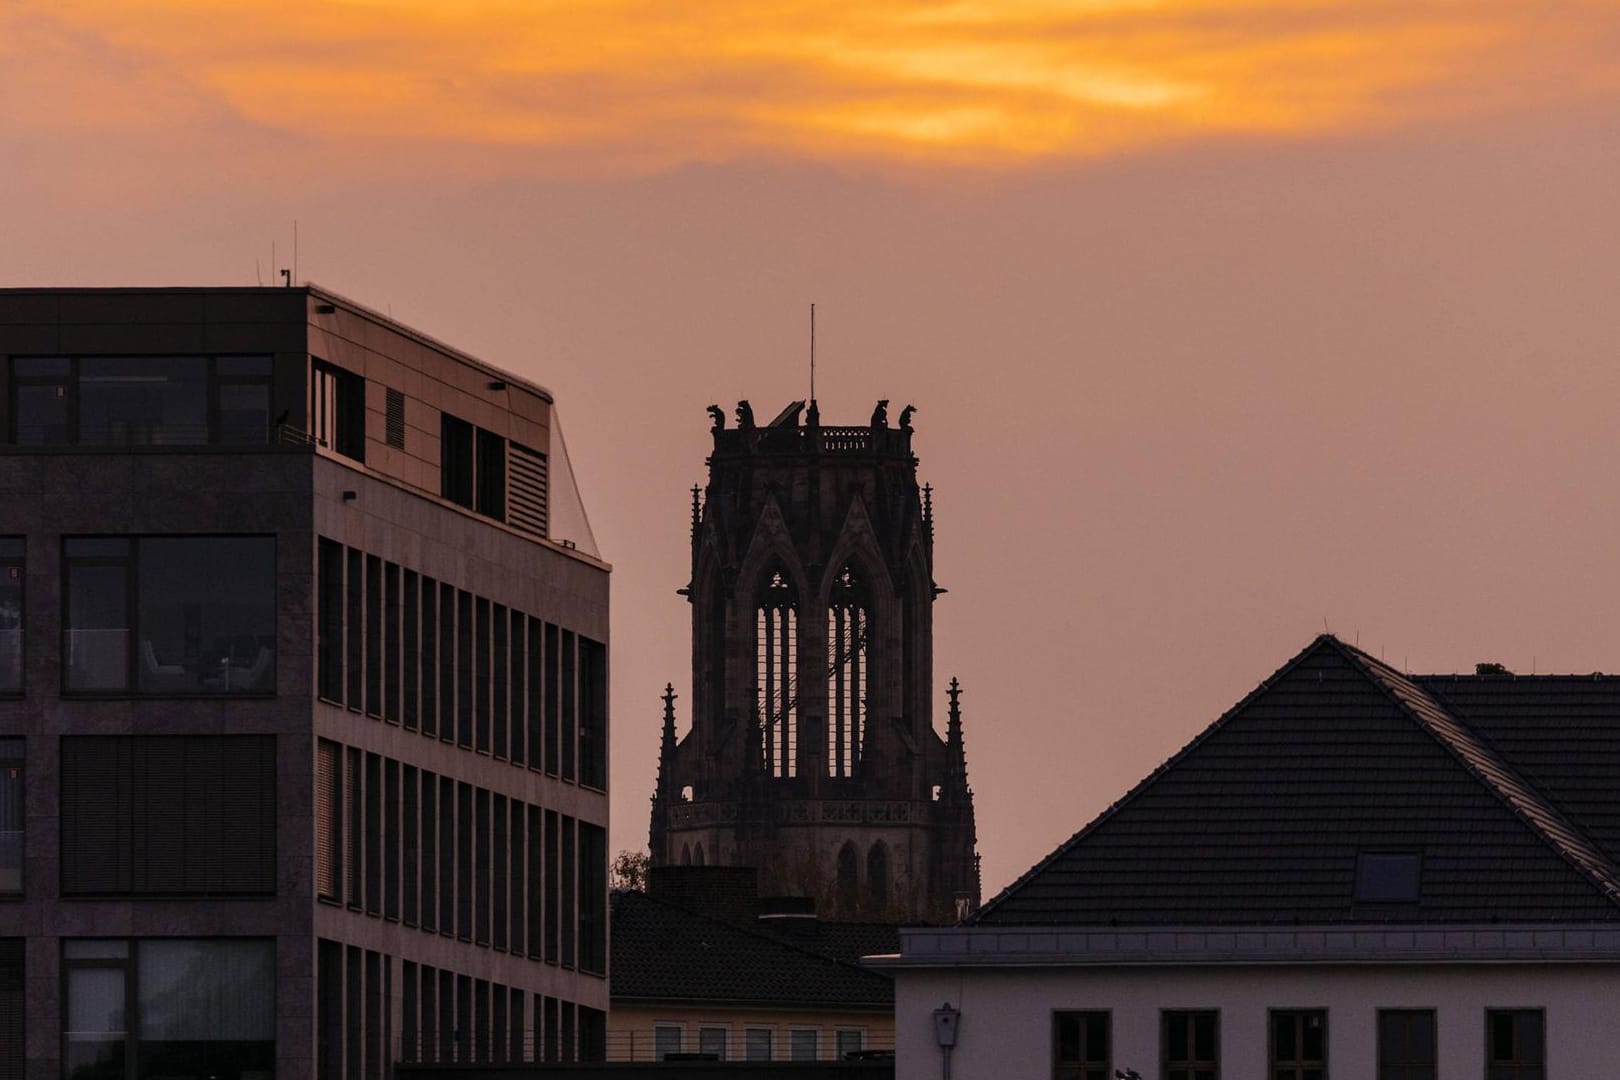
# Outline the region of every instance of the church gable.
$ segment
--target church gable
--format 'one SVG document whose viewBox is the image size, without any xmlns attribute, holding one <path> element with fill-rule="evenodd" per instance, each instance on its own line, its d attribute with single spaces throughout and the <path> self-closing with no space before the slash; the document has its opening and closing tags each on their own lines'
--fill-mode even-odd
<svg viewBox="0 0 1620 1080">
<path fill-rule="evenodd" d="M 1477 738 L 1402 676 L 1328 637 L 1319 639 L 1124 799 L 997 898 L 980 913 L 982 923 L 1126 924 L 1538 921 L 1620 918 L 1620 909 L 1606 892 L 1605 865 L 1591 865 L 1595 851 Z"/>
</svg>

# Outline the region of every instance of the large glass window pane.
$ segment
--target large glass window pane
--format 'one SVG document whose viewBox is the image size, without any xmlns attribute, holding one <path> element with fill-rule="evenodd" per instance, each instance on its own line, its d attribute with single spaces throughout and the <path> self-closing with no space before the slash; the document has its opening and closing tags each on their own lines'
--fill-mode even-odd
<svg viewBox="0 0 1620 1080">
<path fill-rule="evenodd" d="M 137 953 L 138 1014 L 140 1019 L 137 1047 L 140 1077 L 208 1077 L 214 1080 L 256 1080 L 269 1077 L 274 1069 L 275 1008 L 274 942 L 266 940 L 183 940 L 156 939 L 139 941 Z"/>
<path fill-rule="evenodd" d="M 219 442 L 226 444 L 266 444 L 269 440 L 270 400 L 270 383 L 221 383 L 218 392 Z"/>
<path fill-rule="evenodd" d="M 275 1037 L 274 942 L 270 940 L 246 940 L 146 939 L 137 943 L 140 1036 L 143 1041 L 270 1041 Z"/>
<path fill-rule="evenodd" d="M 19 692 L 23 689 L 23 612 L 25 575 L 22 540 L 0 539 L 0 693 Z"/>
<path fill-rule="evenodd" d="M 275 650 L 275 540 L 265 537 L 143 538 L 139 543 L 140 631 L 138 685 L 142 691 L 260 693 L 273 689 Z"/>
<path fill-rule="evenodd" d="M 92 691 L 126 689 L 128 681 L 129 618 L 127 567 L 120 563 L 70 564 L 67 568 L 68 616 L 65 633 L 67 650 L 67 684 L 68 689 Z"/>
<path fill-rule="evenodd" d="M 68 381 L 64 379 L 60 381 L 17 383 L 14 389 L 16 402 L 13 432 L 14 442 L 23 445 L 61 445 L 69 442 Z"/>
<path fill-rule="evenodd" d="M 87 967 L 68 966 L 67 971 L 67 1006 L 64 1072 L 69 1080 L 121 1080 L 125 1076 L 126 1042 L 125 974 L 121 966 Z"/>
<path fill-rule="evenodd" d="M 751 1061 L 768 1061 L 772 1059 L 773 1053 L 773 1030 L 768 1028 L 748 1028 L 745 1033 L 745 1059 Z"/>
<path fill-rule="evenodd" d="M 176 357 L 172 358 L 85 358 L 80 360 L 79 383 L 79 442 L 91 445 L 155 445 L 200 444 L 208 442 L 208 361 L 206 357 Z"/>
<path fill-rule="evenodd" d="M 0 893 L 20 893 L 22 889 L 25 813 L 24 739 L 0 739 Z"/>
</svg>

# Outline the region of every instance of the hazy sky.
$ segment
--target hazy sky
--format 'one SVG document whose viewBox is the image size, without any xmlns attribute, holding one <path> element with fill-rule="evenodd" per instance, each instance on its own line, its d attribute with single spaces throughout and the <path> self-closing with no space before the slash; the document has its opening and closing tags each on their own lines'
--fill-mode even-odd
<svg viewBox="0 0 1620 1080">
<path fill-rule="evenodd" d="M 662 3 L 645 0 L 0 0 L 0 284 L 250 284 L 288 263 L 297 219 L 300 274 L 553 388 L 602 551 L 614 564 L 614 848 L 644 845 L 664 681 L 688 698 L 687 489 L 703 477 L 708 404 L 748 397 L 764 416 L 806 391 L 806 308 L 818 304 L 818 393 L 827 423 L 863 422 L 877 397 L 914 403 L 923 477 L 937 487 L 937 686 L 961 676 L 988 897 L 1114 799 L 1327 626 L 1405 669 L 1449 671 L 1496 659 L 1522 671 L 1620 670 L 1620 4 L 1607 0 L 1068 0 Z"/>
</svg>

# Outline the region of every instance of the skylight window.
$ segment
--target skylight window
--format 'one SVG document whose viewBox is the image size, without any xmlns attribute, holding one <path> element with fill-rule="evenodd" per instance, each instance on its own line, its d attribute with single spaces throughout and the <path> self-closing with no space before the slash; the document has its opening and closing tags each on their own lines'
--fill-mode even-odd
<svg viewBox="0 0 1620 1080">
<path fill-rule="evenodd" d="M 1364 853 L 1358 856 L 1355 891 L 1355 901 L 1371 903 L 1415 903 L 1420 899 L 1421 855 L 1414 853 Z"/>
</svg>

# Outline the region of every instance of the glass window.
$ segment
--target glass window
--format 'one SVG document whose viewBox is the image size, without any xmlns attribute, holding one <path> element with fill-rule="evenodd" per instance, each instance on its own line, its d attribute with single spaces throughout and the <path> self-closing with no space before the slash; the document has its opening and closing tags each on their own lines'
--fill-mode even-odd
<svg viewBox="0 0 1620 1080">
<path fill-rule="evenodd" d="M 1486 1019 L 1487 1057 L 1487 1080 L 1544 1080 L 1544 1011 L 1539 1009 L 1487 1010 Z"/>
<path fill-rule="evenodd" d="M 154 736 L 67 736 L 60 739 L 60 884 L 63 895 L 270 895 L 276 887 L 276 748 L 274 735 L 158 735 Z"/>
<path fill-rule="evenodd" d="M 1111 1080 L 1109 1014 L 1105 1011 L 1078 1011 L 1054 1013 L 1054 1063 L 1053 1074 L 1056 1080 Z"/>
<path fill-rule="evenodd" d="M 1165 1080 L 1217 1080 L 1219 1075 L 1218 1014 L 1213 1010 L 1167 1011 L 1162 1014 L 1163 1037 L 1162 1042 L 1164 1056 L 1163 1073 Z"/>
<path fill-rule="evenodd" d="M 770 1028 L 748 1028 L 745 1032 L 745 1059 L 751 1061 L 768 1061 L 773 1059 L 773 1049 L 774 1031 Z"/>
<path fill-rule="evenodd" d="M 365 433 L 364 378 L 317 359 L 312 361 L 308 418 L 310 433 L 317 444 L 358 461 L 364 461 Z"/>
<path fill-rule="evenodd" d="M 506 499 L 505 465 L 506 453 L 506 440 L 501 436 L 478 428 L 476 442 L 477 468 L 477 513 L 499 520 L 505 521 Z"/>
<path fill-rule="evenodd" d="M 859 1029 L 841 1029 L 836 1032 L 837 1055 L 840 1060 L 844 1060 L 861 1053 L 864 1048 L 864 1032 Z"/>
<path fill-rule="evenodd" d="M 0 739 L 0 894 L 22 893 L 26 802 L 25 797 L 24 740 L 20 738 Z"/>
<path fill-rule="evenodd" d="M 680 1054 L 683 1049 L 684 1029 L 678 1025 L 666 1025 L 660 1024 L 654 1026 L 654 1050 L 655 1060 L 662 1061 L 672 1054 Z"/>
<path fill-rule="evenodd" d="M 106 691 L 126 689 L 130 682 L 129 662 L 130 602 L 130 542 L 121 538 L 108 540 L 67 540 L 64 545 L 67 600 L 65 678 L 67 690 Z"/>
<path fill-rule="evenodd" d="M 28 993 L 25 972 L 26 939 L 20 938 L 0 938 L 0 1080 L 24 1080 L 27 1069 L 27 1014 L 32 1003 Z"/>
<path fill-rule="evenodd" d="M 579 641 L 579 690 L 580 704 L 579 778 L 582 784 L 604 791 L 607 785 L 607 649 L 602 643 L 581 637 Z"/>
<path fill-rule="evenodd" d="M 25 584 L 24 541 L 20 538 L 0 538 L 0 694 L 22 692 L 24 685 L 23 669 L 24 653 L 23 645 Z"/>
<path fill-rule="evenodd" d="M 126 946 L 126 942 L 63 942 L 67 1005 L 64 1035 L 65 1071 L 68 1080 L 104 1080 L 126 1076 L 125 1068 L 133 1053 L 136 1076 L 204 1076 L 219 1080 L 260 1080 L 271 1075 L 274 1067 L 275 981 L 274 941 L 259 939 L 153 939 L 136 941 L 124 956 L 93 954 L 116 951 L 76 948 L 88 944 Z M 131 1030 L 130 1016 L 138 1017 L 138 1030 Z"/>
<path fill-rule="evenodd" d="M 206 444 L 209 440 L 208 413 L 208 357 L 140 358 L 86 357 L 79 361 L 79 443 L 87 445 L 165 445 Z"/>
<path fill-rule="evenodd" d="M 12 365 L 13 441 L 25 445 L 132 445 L 267 444 L 271 406 L 271 358 L 198 356 L 166 357 L 56 357 L 16 358 Z"/>
<path fill-rule="evenodd" d="M 133 539 L 70 539 L 65 542 L 67 600 L 65 685 L 68 690 L 102 692 L 133 690 L 143 694 L 267 694 L 275 686 L 275 539 L 268 537 L 146 537 Z"/>
<path fill-rule="evenodd" d="M 723 1061 L 727 1059 L 729 1036 L 729 1029 L 722 1027 L 700 1027 L 698 1035 L 698 1053 L 705 1055 L 712 1055 L 717 1060 Z"/>
<path fill-rule="evenodd" d="M 1270 1015 L 1271 1037 L 1271 1077 L 1275 1080 L 1325 1080 L 1327 1061 L 1326 1033 L 1327 1019 L 1325 1010 L 1273 1010 Z"/>
<path fill-rule="evenodd" d="M 316 890 L 319 897 L 341 902 L 342 806 L 340 746 L 326 740 L 318 740 L 316 750 L 315 822 L 315 842 Z"/>
<path fill-rule="evenodd" d="M 475 426 L 445 412 L 441 416 L 441 497 L 488 517 L 504 521 L 506 516 L 506 440 L 502 436 Z"/>
<path fill-rule="evenodd" d="M 1378 1015 L 1378 1080 L 1436 1080 L 1436 1013 L 1432 1010 L 1379 1010 Z"/>
<path fill-rule="evenodd" d="M 1414 853 L 1362 853 L 1358 856 L 1355 899 L 1359 902 L 1388 903 L 1414 903 L 1420 899 L 1421 855 Z"/>
<path fill-rule="evenodd" d="M 472 425 L 449 414 L 441 414 L 441 496 L 450 501 L 471 509 L 474 502 L 474 430 Z"/>
<path fill-rule="evenodd" d="M 21 445 L 62 445 L 71 442 L 70 413 L 73 384 L 70 359 L 61 357 L 17 358 L 12 361 L 12 432 L 14 442 Z"/>
<path fill-rule="evenodd" d="M 819 1030 L 797 1028 L 789 1030 L 789 1058 L 793 1061 L 813 1061 L 817 1059 Z"/>
</svg>

